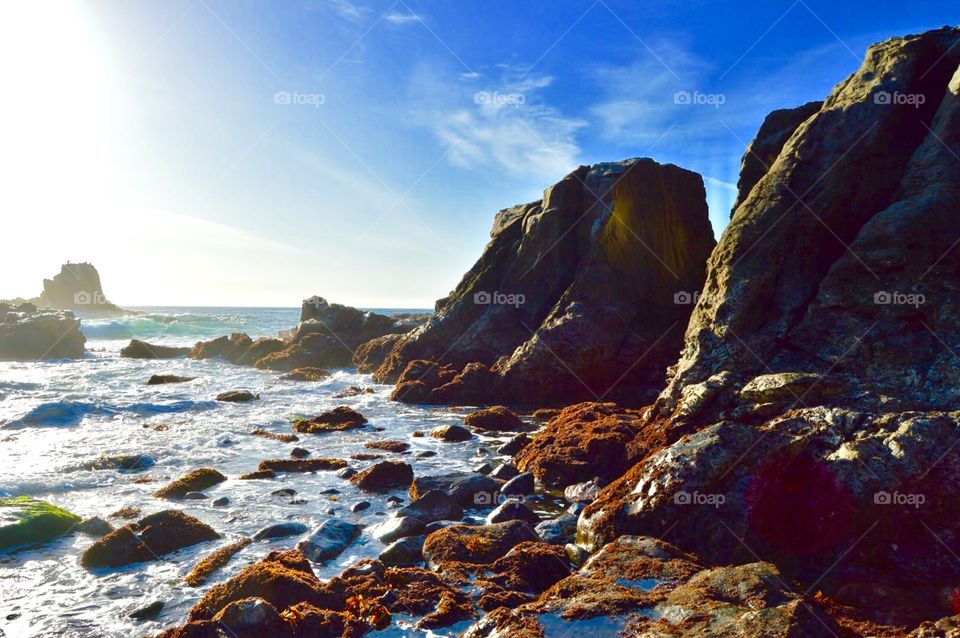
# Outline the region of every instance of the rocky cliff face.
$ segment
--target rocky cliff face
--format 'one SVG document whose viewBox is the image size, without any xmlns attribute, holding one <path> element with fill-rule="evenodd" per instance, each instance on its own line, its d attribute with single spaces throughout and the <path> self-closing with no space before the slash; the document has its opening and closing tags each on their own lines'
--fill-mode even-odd
<svg viewBox="0 0 960 638">
<path fill-rule="evenodd" d="M 91 263 L 68 263 L 61 266 L 61 271 L 51 279 L 44 279 L 43 291 L 37 303 L 42 307 L 61 309 L 68 309 L 89 312 L 105 313 L 122 312 L 117 306 L 109 302 L 103 292 L 99 274 Z"/>
<path fill-rule="evenodd" d="M 491 401 L 525 404 L 568 402 L 577 398 L 617 397 L 634 401 L 652 398 L 661 386 L 666 365 L 675 359 L 694 295 L 702 286 L 705 262 L 714 244 L 701 176 L 671 165 L 662 165 L 646 158 L 581 167 L 545 191 L 543 200 L 500 211 L 495 220 L 490 241 L 482 256 L 448 297 L 437 302 L 437 313 L 422 327 L 400 340 L 374 375 L 380 382 L 398 381 L 395 399 L 428 403 L 473 403 Z"/>
<path fill-rule="evenodd" d="M 960 270 L 960 29 L 945 29 L 884 42 L 869 48 L 861 69 L 837 86 L 813 115 L 803 109 L 788 114 L 782 146 L 763 130 L 751 149 L 766 149 L 744 163 L 742 199 L 709 262 L 705 286 L 687 328 L 683 353 L 628 449 L 636 464 L 583 512 L 578 523 L 579 542 L 594 549 L 625 533 L 659 536 L 720 563 L 766 559 L 836 603 L 862 610 L 866 621 L 905 626 L 955 613 L 960 562 L 945 559 L 945 549 L 960 548 L 960 512 L 954 496 L 960 471 L 960 413 L 955 412 L 960 388 L 960 307 L 956 284 Z M 763 176 L 748 174 L 763 165 Z"/>
</svg>

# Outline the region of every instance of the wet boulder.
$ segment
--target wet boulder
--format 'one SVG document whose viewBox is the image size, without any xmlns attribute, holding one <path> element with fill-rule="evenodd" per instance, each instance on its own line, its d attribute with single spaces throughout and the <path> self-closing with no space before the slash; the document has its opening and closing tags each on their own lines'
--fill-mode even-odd
<svg viewBox="0 0 960 638">
<path fill-rule="evenodd" d="M 411 503 L 401 508 L 397 512 L 398 516 L 412 517 L 427 523 L 444 520 L 460 521 L 463 516 L 463 508 L 444 491 L 434 489 L 422 494 Z"/>
<path fill-rule="evenodd" d="M 174 347 L 151 344 L 134 338 L 128 345 L 120 350 L 121 357 L 129 358 L 148 359 L 169 359 L 176 358 L 188 355 L 192 349 L 188 347 Z"/>
<path fill-rule="evenodd" d="M 328 519 L 306 538 L 297 545 L 297 550 L 312 561 L 317 562 L 323 562 L 334 558 L 344 551 L 360 534 L 364 527 L 338 519 Z"/>
<path fill-rule="evenodd" d="M 433 490 L 441 491 L 451 498 L 462 507 L 492 507 L 496 499 L 501 483 L 494 479 L 483 475 L 466 472 L 458 472 L 448 474 L 416 477 L 410 487 L 409 494 L 412 499 L 417 499 Z"/>
<path fill-rule="evenodd" d="M 177 510 L 166 510 L 145 517 L 135 523 L 128 524 L 109 533 L 97 541 L 86 550 L 81 557 L 81 565 L 87 568 L 113 568 L 135 563 L 150 561 L 185 547 L 220 538 L 215 530 L 198 519 Z"/>
<path fill-rule="evenodd" d="M 428 563 L 435 565 L 450 561 L 477 564 L 489 564 L 502 557 L 515 546 L 526 541 L 539 542 L 539 537 L 526 523 L 516 520 L 479 526 L 453 525 L 434 532 L 427 536 L 423 550 L 423 554 Z"/>
<path fill-rule="evenodd" d="M 0 551 L 7 550 L 18 546 L 48 542 L 67 534 L 82 522 L 79 517 L 63 509 L 43 501 L 24 496 L 0 498 Z"/>
<path fill-rule="evenodd" d="M 204 490 L 226 480 L 226 476 L 212 468 L 200 468 L 180 477 L 154 493 L 154 497 L 169 499 L 182 499 L 188 492 L 196 492 Z"/>
<path fill-rule="evenodd" d="M 505 407 L 501 406 L 488 407 L 470 413 L 464 419 L 464 425 L 483 432 L 520 432 L 533 428 L 526 424 L 514 413 Z"/>
<path fill-rule="evenodd" d="M 399 488 L 408 488 L 414 480 L 413 468 L 407 463 L 396 461 L 382 461 L 358 473 L 350 478 L 351 483 L 363 490 L 376 492 Z"/>
<path fill-rule="evenodd" d="M 368 423 L 367 419 L 360 413 L 346 406 L 340 406 L 330 411 L 325 412 L 310 419 L 302 419 L 295 422 L 294 428 L 297 432 L 306 433 L 318 433 L 351 430 L 362 427 Z"/>
</svg>

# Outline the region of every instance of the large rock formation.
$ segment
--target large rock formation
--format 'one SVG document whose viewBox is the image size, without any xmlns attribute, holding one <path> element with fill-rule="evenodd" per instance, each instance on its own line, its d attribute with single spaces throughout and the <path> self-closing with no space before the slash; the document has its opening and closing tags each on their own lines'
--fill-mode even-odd
<svg viewBox="0 0 960 638">
<path fill-rule="evenodd" d="M 0 303 L 0 360 L 26 360 L 72 358 L 83 358 L 85 354 L 85 337 L 80 330 L 80 321 L 70 311 L 39 310 L 31 304 L 27 303 L 13 307 L 5 303 Z"/>
<path fill-rule="evenodd" d="M 60 272 L 51 279 L 43 279 L 43 291 L 37 303 L 42 307 L 58 309 L 67 309 L 95 313 L 121 313 L 125 311 L 108 301 L 103 292 L 99 274 L 95 267 L 89 263 L 67 263 L 61 266 Z"/>
<path fill-rule="evenodd" d="M 960 467 L 960 413 L 955 412 L 960 392 L 960 296 L 955 285 L 960 273 L 960 71 L 960 29 L 946 29 L 895 39 L 870 47 L 860 70 L 838 85 L 816 112 L 801 120 L 759 179 L 745 175 L 741 182 L 748 190 L 709 261 L 706 284 L 688 325 L 683 352 L 656 404 L 649 410 L 627 452 L 636 464 L 583 511 L 577 537 L 586 548 L 598 548 L 625 533 L 661 536 L 716 563 L 768 560 L 807 588 L 818 589 L 837 608 L 859 609 L 863 622 L 855 632 L 882 633 L 874 623 L 904 627 L 957 612 L 960 562 L 944 557 L 960 549 L 960 509 L 955 498 Z"/>
<path fill-rule="evenodd" d="M 381 362 L 386 353 L 378 344 L 384 339 L 402 335 L 426 320 L 426 315 L 404 314 L 388 316 L 338 304 L 331 304 L 322 298 L 316 296 L 303 301 L 300 324 L 282 338 L 252 338 L 242 332 L 196 343 L 193 348 L 167 348 L 133 340 L 122 352 L 122 356 L 142 358 L 168 358 L 185 354 L 194 359 L 220 358 L 237 365 L 250 365 L 261 369 L 285 371 L 350 367 L 362 363 L 367 371 Z"/>
<path fill-rule="evenodd" d="M 705 262 L 714 244 L 701 176 L 672 165 L 661 165 L 648 158 L 581 167 L 545 191 L 543 200 L 503 210 L 497 216 L 485 252 L 448 297 L 437 302 L 437 313 L 423 326 L 398 342 L 374 377 L 381 382 L 399 381 L 395 399 L 427 403 L 498 401 L 516 404 L 538 404 L 613 397 L 638 401 L 653 398 L 662 386 L 666 366 L 675 360 L 695 292 L 702 287 Z"/>
</svg>

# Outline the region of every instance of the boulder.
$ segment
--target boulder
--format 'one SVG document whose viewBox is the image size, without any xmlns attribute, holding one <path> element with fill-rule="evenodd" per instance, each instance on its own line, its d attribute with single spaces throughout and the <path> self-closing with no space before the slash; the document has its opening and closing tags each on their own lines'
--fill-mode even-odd
<svg viewBox="0 0 960 638">
<path fill-rule="evenodd" d="M 411 517 L 427 523 L 444 520 L 459 521 L 463 516 L 463 508 L 444 491 L 434 489 L 425 492 L 408 505 L 398 510 L 397 516 Z"/>
<path fill-rule="evenodd" d="M 530 510 L 522 501 L 512 498 L 508 498 L 489 513 L 485 519 L 488 524 L 499 523 L 516 520 L 522 521 L 532 525 L 536 524 L 539 520 L 539 516 Z"/>
<path fill-rule="evenodd" d="M 244 333 L 234 333 L 229 336 L 222 336 L 206 342 L 197 342 L 188 355 L 193 359 L 205 359 L 218 358 L 237 365 L 254 365 L 261 359 L 284 348 L 284 344 L 280 339 L 266 338 L 253 339 Z"/>
<path fill-rule="evenodd" d="M 310 529 L 302 523 L 296 522 L 284 522 L 270 525 L 259 530 L 252 537 L 254 541 L 273 539 L 299 535 L 307 532 Z"/>
<path fill-rule="evenodd" d="M 564 512 L 555 518 L 538 523 L 534 528 L 536 532 L 543 541 L 551 544 L 564 545 L 572 540 L 576 531 L 578 517 L 568 512 Z"/>
<path fill-rule="evenodd" d="M 331 376 L 331 372 L 325 368 L 309 367 L 297 368 L 286 374 L 282 375 L 279 379 L 291 381 L 305 381 L 312 382 L 325 380 Z"/>
<path fill-rule="evenodd" d="M 528 471 L 517 475 L 505 482 L 500 489 L 501 493 L 509 498 L 512 497 L 521 497 L 533 494 L 535 491 L 535 482 L 534 475 Z"/>
<path fill-rule="evenodd" d="M 540 431 L 533 435 L 532 441 L 517 453 L 515 459 L 519 470 L 532 472 L 539 481 L 551 487 L 560 488 L 599 477 L 610 480 L 618 477 L 631 466 L 628 445 L 638 434 L 640 426 L 639 412 L 621 408 L 613 404 L 585 403 L 565 408 Z"/>
<path fill-rule="evenodd" d="M 78 532 L 92 537 L 99 538 L 113 531 L 114 527 L 107 521 L 97 516 L 85 519 L 78 523 L 76 528 Z"/>
<path fill-rule="evenodd" d="M 323 562 L 334 558 L 344 551 L 360 534 L 364 527 L 337 519 L 329 519 L 322 524 L 307 538 L 301 541 L 297 546 L 297 550 L 312 561 L 317 562 Z"/>
<path fill-rule="evenodd" d="M 383 543 L 388 544 L 402 538 L 419 535 L 423 533 L 425 528 L 425 524 L 422 520 L 409 516 L 398 516 L 389 519 L 375 526 L 370 531 L 372 537 Z"/>
<path fill-rule="evenodd" d="M 650 159 L 632 159 L 580 167 L 544 192 L 543 200 L 503 210 L 496 217 L 489 245 L 451 295 L 437 302 L 437 311 L 428 322 L 399 341 L 374 376 L 380 382 L 398 382 L 396 398 L 405 402 L 479 404 L 496 401 L 541 406 L 605 396 L 643 402 L 656 397 L 667 366 L 674 361 L 682 343 L 683 329 L 692 307 L 688 300 L 703 286 L 706 261 L 714 245 L 701 176 L 672 165 L 661 165 Z M 409 367 L 414 360 L 447 364 L 442 374 L 423 374 L 426 366 Z"/>
<path fill-rule="evenodd" d="M 19 546 L 48 542 L 67 534 L 81 523 L 80 517 L 47 502 L 24 496 L 0 498 L 0 552 Z"/>
<path fill-rule="evenodd" d="M 539 541 L 539 537 L 526 523 L 516 520 L 479 526 L 453 525 L 434 532 L 427 536 L 423 550 L 424 557 L 428 563 L 435 566 L 448 561 L 477 564 L 487 564 L 492 563 L 503 556 L 515 546 L 526 541 Z"/>
<path fill-rule="evenodd" d="M 10 309 L 5 303 L 0 309 L 0 360 L 82 359 L 85 355 L 85 337 L 80 330 L 80 320 L 69 311 L 35 310 L 23 312 Z"/>
<path fill-rule="evenodd" d="M 212 468 L 199 468 L 173 481 L 154 493 L 156 498 L 177 499 L 183 498 L 188 492 L 201 491 L 226 480 L 226 476 Z"/>
<path fill-rule="evenodd" d="M 384 491 L 396 488 L 408 488 L 414 480 L 413 468 L 407 463 L 396 461 L 382 461 L 362 471 L 350 478 L 351 483 L 364 491 Z"/>
<path fill-rule="evenodd" d="M 521 433 L 512 437 L 497 449 L 498 454 L 509 456 L 514 456 L 533 440 L 527 433 Z"/>
<path fill-rule="evenodd" d="M 454 424 L 444 425 L 434 428 L 429 432 L 430 436 L 447 442 L 462 442 L 473 438 L 473 434 L 467 428 Z"/>
<path fill-rule="evenodd" d="M 294 430 L 303 433 L 319 433 L 335 431 L 343 431 L 362 427 L 368 423 L 367 419 L 360 413 L 346 406 L 340 406 L 330 411 L 325 412 L 310 419 L 302 419 L 294 422 Z"/>
<path fill-rule="evenodd" d="M 102 568 L 113 568 L 135 563 L 153 560 L 182 548 L 219 538 L 219 534 L 200 520 L 177 510 L 166 510 L 148 516 L 134 523 L 128 524 L 109 533 L 89 547 L 81 556 L 81 565 L 89 569 Z"/>
<path fill-rule="evenodd" d="M 251 597 L 229 603 L 212 620 L 229 630 L 231 635 L 238 636 L 282 636 L 290 633 L 288 624 L 283 620 L 275 607 L 261 598 Z"/>
<path fill-rule="evenodd" d="M 483 432 L 519 432 L 533 428 L 525 423 L 514 413 L 502 405 L 473 411 L 464 418 L 465 425 Z"/>
<path fill-rule="evenodd" d="M 171 374 L 165 375 L 153 375 L 147 380 L 147 385 L 153 385 L 174 384 L 188 382 L 196 379 L 197 377 L 180 376 Z"/>
<path fill-rule="evenodd" d="M 255 394 L 246 390 L 241 390 L 237 391 L 230 391 L 218 394 L 215 399 L 221 402 L 229 402 L 236 403 L 247 402 L 259 399 L 259 393 Z"/>
<path fill-rule="evenodd" d="M 287 472 L 308 472 L 341 470 L 347 466 L 347 462 L 341 459 L 323 458 L 309 458 L 307 459 L 279 459 L 265 460 L 260 463 L 258 467 L 258 471 Z"/>
<path fill-rule="evenodd" d="M 141 359 L 167 359 L 176 358 L 189 355 L 192 349 L 188 347 L 174 347 L 151 344 L 141 340 L 133 339 L 128 345 L 121 349 L 120 353 L 121 357 Z"/>
<path fill-rule="evenodd" d="M 422 551 L 426 536 L 412 536 L 399 539 L 393 542 L 385 548 L 378 558 L 383 564 L 392 567 L 408 567 L 418 564 L 423 561 Z"/>
<path fill-rule="evenodd" d="M 303 301 L 300 324 L 292 332 L 288 341 L 275 351 L 266 354 L 250 363 L 261 369 L 287 371 L 302 367 L 331 368 L 353 367 L 356 352 L 369 342 L 387 335 L 402 334 L 414 328 L 424 317 L 391 317 L 329 302 L 316 296 Z M 369 357 L 375 356 L 376 345 L 364 348 L 359 360 L 361 364 Z"/>
<path fill-rule="evenodd" d="M 412 499 L 418 499 L 431 491 L 436 490 L 443 492 L 462 507 L 492 507 L 495 503 L 496 495 L 500 488 L 501 483 L 487 476 L 465 472 L 457 472 L 448 474 L 416 477 L 410 487 L 409 494 Z"/>
</svg>

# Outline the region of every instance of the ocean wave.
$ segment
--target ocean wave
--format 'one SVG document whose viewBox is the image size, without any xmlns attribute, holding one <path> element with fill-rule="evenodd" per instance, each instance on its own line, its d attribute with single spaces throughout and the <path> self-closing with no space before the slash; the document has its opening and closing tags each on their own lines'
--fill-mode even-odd
<svg viewBox="0 0 960 638">
<path fill-rule="evenodd" d="M 126 413 L 142 416 L 177 413 L 205 410 L 216 407 L 216 401 L 201 401 L 183 400 L 164 403 L 140 402 L 122 406 L 65 400 L 43 403 L 34 407 L 21 417 L 10 421 L 4 425 L 0 425 L 0 429 L 13 429 L 27 427 L 53 427 L 78 425 L 86 416 L 110 416 Z"/>
</svg>

